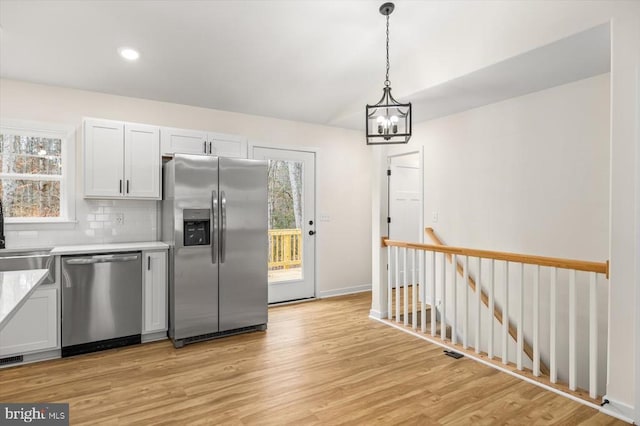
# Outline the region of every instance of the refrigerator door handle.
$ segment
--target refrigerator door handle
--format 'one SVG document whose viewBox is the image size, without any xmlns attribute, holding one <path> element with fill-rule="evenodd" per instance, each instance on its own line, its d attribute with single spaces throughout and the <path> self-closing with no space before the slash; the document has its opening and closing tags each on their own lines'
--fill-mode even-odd
<svg viewBox="0 0 640 426">
<path fill-rule="evenodd" d="M 217 191 L 213 190 L 212 193 L 212 215 L 213 223 L 211 229 L 212 236 L 211 237 L 212 243 L 211 247 L 212 255 L 212 264 L 217 264 L 217 258 L 218 248 L 216 244 L 216 241 L 218 233 L 218 198 Z"/>
<path fill-rule="evenodd" d="M 221 199 L 221 222 L 220 245 L 220 263 L 225 263 L 226 247 L 226 230 L 227 226 L 226 205 L 226 196 L 224 191 L 221 191 L 220 195 Z"/>
</svg>

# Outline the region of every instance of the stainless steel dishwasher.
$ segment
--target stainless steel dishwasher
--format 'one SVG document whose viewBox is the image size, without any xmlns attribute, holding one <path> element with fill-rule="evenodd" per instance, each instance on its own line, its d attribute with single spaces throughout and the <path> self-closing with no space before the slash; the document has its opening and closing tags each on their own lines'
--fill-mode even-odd
<svg viewBox="0 0 640 426">
<path fill-rule="evenodd" d="M 75 256 L 63 256 L 62 262 L 62 357 L 140 343 L 142 323 L 142 277 L 141 252 Z"/>
</svg>

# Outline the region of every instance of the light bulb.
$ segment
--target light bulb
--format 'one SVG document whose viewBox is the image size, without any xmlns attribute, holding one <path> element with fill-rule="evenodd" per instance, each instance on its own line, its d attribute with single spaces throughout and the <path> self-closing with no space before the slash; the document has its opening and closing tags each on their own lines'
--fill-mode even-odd
<svg viewBox="0 0 640 426">
<path fill-rule="evenodd" d="M 383 133 L 383 129 L 385 126 L 386 119 L 382 116 L 378 116 L 376 121 L 377 123 L 377 125 L 378 133 L 381 134 Z"/>
<path fill-rule="evenodd" d="M 392 129 L 392 131 L 395 135 L 398 131 L 398 118 L 396 115 L 392 115 L 390 118 L 391 125 Z"/>
</svg>

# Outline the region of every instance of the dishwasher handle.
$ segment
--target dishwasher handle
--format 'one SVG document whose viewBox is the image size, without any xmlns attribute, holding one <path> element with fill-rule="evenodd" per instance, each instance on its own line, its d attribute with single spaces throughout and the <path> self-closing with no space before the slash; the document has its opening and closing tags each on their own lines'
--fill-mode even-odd
<svg viewBox="0 0 640 426">
<path fill-rule="evenodd" d="M 121 262 L 134 261 L 138 259 L 140 255 L 136 254 L 134 255 L 106 255 L 94 256 L 87 258 L 81 258 L 65 259 L 65 264 L 76 265 L 81 265 L 103 263 L 110 263 Z"/>
</svg>

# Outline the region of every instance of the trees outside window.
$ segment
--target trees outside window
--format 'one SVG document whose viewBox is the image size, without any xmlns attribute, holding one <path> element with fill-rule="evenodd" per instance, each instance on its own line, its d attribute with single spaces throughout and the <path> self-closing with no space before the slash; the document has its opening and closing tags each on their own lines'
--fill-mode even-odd
<svg viewBox="0 0 640 426">
<path fill-rule="evenodd" d="M 66 223 L 75 220 L 75 163 L 75 128 L 67 125 L 8 119 L 2 119 L 0 123 L 0 200 L 2 201 L 5 219 L 8 223 L 19 224 L 39 223 L 46 224 Z"/>
</svg>

